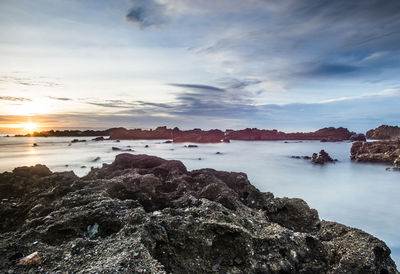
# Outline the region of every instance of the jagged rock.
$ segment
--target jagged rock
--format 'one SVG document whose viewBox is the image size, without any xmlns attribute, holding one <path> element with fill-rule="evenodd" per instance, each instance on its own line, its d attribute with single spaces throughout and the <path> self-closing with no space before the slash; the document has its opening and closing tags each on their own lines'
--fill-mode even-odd
<svg viewBox="0 0 400 274">
<path fill-rule="evenodd" d="M 90 161 L 92 162 L 96 162 L 100 160 L 102 158 L 100 157 L 96 157 L 92 160 Z"/>
<path fill-rule="evenodd" d="M 190 148 L 196 148 L 199 146 L 195 145 L 190 145 L 192 144 L 189 145 L 185 145 L 185 147 Z"/>
<path fill-rule="evenodd" d="M 98 136 L 100 137 L 93 138 L 92 140 L 95 141 L 103 141 L 106 139 L 102 136 Z"/>
<path fill-rule="evenodd" d="M 73 143 L 86 142 L 86 140 L 85 140 L 74 139 L 70 142 Z"/>
<path fill-rule="evenodd" d="M 384 163 L 396 165 L 400 164 L 400 141 L 377 141 L 375 142 L 356 142 L 352 144 L 351 151 L 351 160 L 358 162 L 371 162 Z"/>
<path fill-rule="evenodd" d="M 395 126 L 382 125 L 377 128 L 369 130 L 366 134 L 367 138 L 372 139 L 378 140 L 393 139 L 399 139 L 400 137 L 400 127 L 396 126 Z"/>
<path fill-rule="evenodd" d="M 355 141 L 366 141 L 366 136 L 363 134 L 353 134 L 352 136 L 351 134 L 350 141 L 354 142 Z"/>
<path fill-rule="evenodd" d="M 37 251 L 33 253 L 21 259 L 20 259 L 18 264 L 21 265 L 25 266 L 32 265 L 41 265 L 42 263 L 41 259 Z"/>
<path fill-rule="evenodd" d="M 349 140 L 350 136 L 354 134 L 354 132 L 350 132 L 348 129 L 340 127 L 338 128 L 331 127 L 318 130 L 314 132 L 308 132 L 286 133 L 276 130 L 263 130 L 255 128 L 249 128 L 242 130 L 226 130 L 226 138 L 233 140 L 298 140 L 310 140 L 333 141 L 342 141 Z"/>
<path fill-rule="evenodd" d="M 362 231 L 332 222 L 320 221 L 317 210 L 311 209 L 302 199 L 276 198 L 270 193 L 261 192 L 251 185 L 244 173 L 218 171 L 211 169 L 188 171 L 180 161 L 170 161 L 154 156 L 125 154 L 118 155 L 112 164 L 104 164 L 102 168 L 94 168 L 86 177 L 78 178 L 72 172 L 52 173 L 44 166 L 26 167 L 0 174 L 0 193 L 3 197 L 0 209 L 0 268 L 19 273 L 73 272 L 170 273 L 398 273 L 390 255 L 390 249 L 381 241 Z M 41 250 L 42 265 L 23 266 L 16 263 L 25 255 Z"/>
<path fill-rule="evenodd" d="M 336 159 L 332 159 L 329 155 L 328 153 L 323 150 L 322 150 L 318 153 L 320 154 L 314 153 L 313 154 L 311 158 L 311 162 L 315 164 L 321 164 L 321 165 L 329 162 L 333 162 L 337 161 Z"/>
</svg>

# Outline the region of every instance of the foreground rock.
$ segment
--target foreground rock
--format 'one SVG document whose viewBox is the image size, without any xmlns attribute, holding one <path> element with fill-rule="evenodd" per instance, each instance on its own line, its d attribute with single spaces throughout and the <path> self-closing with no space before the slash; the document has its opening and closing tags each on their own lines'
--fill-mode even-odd
<svg viewBox="0 0 400 274">
<path fill-rule="evenodd" d="M 366 136 L 370 139 L 380 140 L 395 139 L 399 139 L 400 137 L 400 127 L 396 126 L 381 125 L 378 128 L 367 131 Z"/>
<path fill-rule="evenodd" d="M 400 163 L 400 141 L 378 141 L 376 142 L 357 142 L 353 143 L 351 150 L 351 159 L 357 162 L 370 162 L 392 164 L 399 167 Z"/>
<path fill-rule="evenodd" d="M 12 173 L 0 173 L 0 219 L 0 269 L 14 271 L 14 273 L 34 272 L 38 273 L 53 272 L 150 273 L 367 273 L 398 273 L 385 243 L 362 231 L 336 223 L 319 220 L 317 212 L 300 199 L 276 198 L 270 193 L 262 193 L 249 183 L 246 174 L 205 169 L 188 172 L 182 163 L 145 155 L 119 154 L 113 163 L 91 171 L 86 177 L 78 178 L 72 172 L 52 173 L 44 166 L 16 168 Z M 40 264 L 19 265 L 21 259 L 31 254 L 40 254 Z"/>
</svg>

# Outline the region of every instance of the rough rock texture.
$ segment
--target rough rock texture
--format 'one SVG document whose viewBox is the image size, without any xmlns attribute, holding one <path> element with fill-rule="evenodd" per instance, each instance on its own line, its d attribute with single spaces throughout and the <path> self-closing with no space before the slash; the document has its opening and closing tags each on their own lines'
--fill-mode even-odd
<svg viewBox="0 0 400 274">
<path fill-rule="evenodd" d="M 396 126 L 381 125 L 378 128 L 369 130 L 366 134 L 367 138 L 372 139 L 380 140 L 389 139 L 396 139 L 400 138 L 400 127 Z"/>
<path fill-rule="evenodd" d="M 350 136 L 350 141 L 354 142 L 355 141 L 366 141 L 366 136 L 363 134 L 354 134 Z"/>
<path fill-rule="evenodd" d="M 169 129 L 168 128 L 164 126 L 162 127 L 158 127 L 154 130 L 131 129 L 130 130 L 123 128 L 113 129 L 115 130 L 110 131 L 110 140 L 125 139 L 135 140 L 148 139 L 172 139 L 173 133 L 175 131 L 179 131 L 179 128 Z"/>
<path fill-rule="evenodd" d="M 205 131 L 200 129 L 196 129 L 183 131 L 177 128 L 169 129 L 164 126 L 153 130 L 144 130 L 138 129 L 130 130 L 123 128 L 113 129 L 110 133 L 110 139 L 171 139 L 175 142 L 215 143 L 224 142 L 228 142 L 231 140 L 244 140 L 248 141 L 263 140 L 310 140 L 333 141 L 343 141 L 350 140 L 350 136 L 359 136 L 345 128 L 340 127 L 338 128 L 330 127 L 321 129 L 314 132 L 308 132 L 286 133 L 275 130 L 268 130 L 253 128 L 252 129 L 248 128 L 243 130 L 227 130 L 224 132 L 220 130 L 216 129 Z"/>
<path fill-rule="evenodd" d="M 0 193 L 1 197 L 0 218 L 0 269 L 17 273 L 71 272 L 78 273 L 166 273 L 398 273 L 390 255 L 390 250 L 383 242 L 362 231 L 332 222 L 320 221 L 317 212 L 300 199 L 276 198 L 270 193 L 262 193 L 250 184 L 245 174 L 204 169 L 188 172 L 180 161 L 169 161 L 156 157 L 141 155 L 119 154 L 113 163 L 91 171 L 86 177 L 78 178 L 72 172 L 52 173 L 44 166 L 24 167 L 0 174 Z M 35 252 L 41 260 L 41 265 L 18 265 L 20 259 Z"/>
<path fill-rule="evenodd" d="M 304 132 L 290 133 L 286 133 L 275 130 L 262 130 L 254 128 L 252 129 L 249 128 L 244 130 L 231 131 L 227 131 L 226 138 L 233 140 L 313 140 L 336 141 L 343 141 L 348 140 L 354 133 L 345 128 L 339 127 L 340 128 L 328 127 L 330 128 L 325 128 L 312 132 L 302 133 Z"/>
<path fill-rule="evenodd" d="M 173 142 L 185 142 L 206 143 L 216 143 L 223 142 L 225 137 L 225 135 L 223 131 L 216 129 L 212 130 L 204 131 L 200 129 L 193 129 L 195 130 L 182 131 L 178 131 L 174 132 L 173 137 Z"/>
<path fill-rule="evenodd" d="M 396 166 L 400 166 L 400 141 L 377 141 L 375 142 L 357 142 L 353 143 L 351 150 L 351 159 L 357 162 L 371 162 L 392 164 Z"/>
<path fill-rule="evenodd" d="M 320 154 L 314 153 L 313 154 L 311 158 L 311 162 L 314 164 L 322 164 L 320 165 L 330 162 L 334 162 L 338 160 L 336 159 L 332 159 L 328 153 L 323 150 L 322 150 L 318 153 Z"/>
</svg>

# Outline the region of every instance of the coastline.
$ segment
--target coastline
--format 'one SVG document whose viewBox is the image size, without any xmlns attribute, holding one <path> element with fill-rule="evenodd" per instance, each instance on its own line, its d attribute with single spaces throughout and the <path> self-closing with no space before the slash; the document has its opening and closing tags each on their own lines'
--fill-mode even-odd
<svg viewBox="0 0 400 274">
<path fill-rule="evenodd" d="M 27 216 L 16 221 L 17 232 L 3 234 L 7 239 L 8 248 L 4 249 L 6 242 L 2 241 L 2 250 L 8 253 L 1 258 L 10 258 L 13 243 L 26 248 L 25 254 L 37 250 L 46 263 L 31 268 L 47 270 L 83 270 L 82 262 L 86 262 L 86 269 L 92 271 L 105 271 L 122 266 L 121 271 L 144 269 L 162 271 L 189 271 L 188 266 L 203 272 L 238 270 L 291 271 L 307 270 L 332 272 L 341 270 L 354 271 L 380 271 L 385 268 L 389 273 L 396 273 L 394 262 L 389 257 L 390 251 L 384 243 L 361 231 L 332 222 L 320 221 L 316 211 L 311 209 L 301 199 L 276 198 L 270 193 L 262 193 L 252 186 L 244 173 L 221 172 L 208 169 L 196 170 L 188 172 L 181 162 L 164 160 L 155 156 L 120 154 L 113 163 L 94 170 L 86 177 L 78 178 L 70 173 L 52 173 L 44 166 L 17 169 L 0 181 L 14 180 L 21 194 L 15 194 L 18 201 L 8 201 L 17 205 L 13 212 L 29 212 Z M 202 253 L 203 257 L 195 267 L 190 264 L 196 256 L 191 253 L 195 249 Z M 29 188 L 33 182 L 43 182 L 43 188 Z M 130 257 L 125 253 L 128 249 L 137 250 L 138 255 Z M 332 257 L 331 248 L 340 251 L 341 257 Z M 96 223 L 99 230 L 91 236 L 88 234 Z M 114 245 L 123 249 L 120 253 L 111 252 Z M 109 265 L 100 264 L 103 260 L 115 262 Z M 27 180 L 22 186 L 15 178 Z M 218 254 L 223 258 L 217 262 L 214 254 Z M 18 200 L 19 195 L 30 198 L 26 200 Z M 25 268 L 13 265 L 20 271 Z M 10 224 L 2 229 L 13 228 Z M 167 260 L 162 251 L 169 255 Z M 35 195 L 43 197 L 38 201 Z M 242 249 L 250 243 L 249 249 Z M 265 258 L 263 254 L 274 255 Z M 65 260 L 66 253 L 71 255 Z M 107 193 L 101 197 L 98 193 Z M 283 249 L 289 253 L 277 251 Z M 283 239 L 276 242 L 276 237 Z M 262 249 L 263 244 L 268 251 Z"/>
</svg>

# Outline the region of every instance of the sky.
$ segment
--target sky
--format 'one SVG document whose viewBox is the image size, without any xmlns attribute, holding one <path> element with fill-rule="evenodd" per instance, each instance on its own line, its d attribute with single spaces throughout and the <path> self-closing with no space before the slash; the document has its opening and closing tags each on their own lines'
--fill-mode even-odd
<svg viewBox="0 0 400 274">
<path fill-rule="evenodd" d="M 0 133 L 37 128 L 107 128 L 116 126 L 150 128 L 162 125 L 187 129 L 198 127 L 205 128 L 236 129 L 254 127 L 292 131 L 313 130 L 328 126 L 342 126 L 360 132 L 385 124 L 399 125 L 400 106 L 400 0 L 185 0 L 1 0 L 0 6 Z"/>
</svg>

